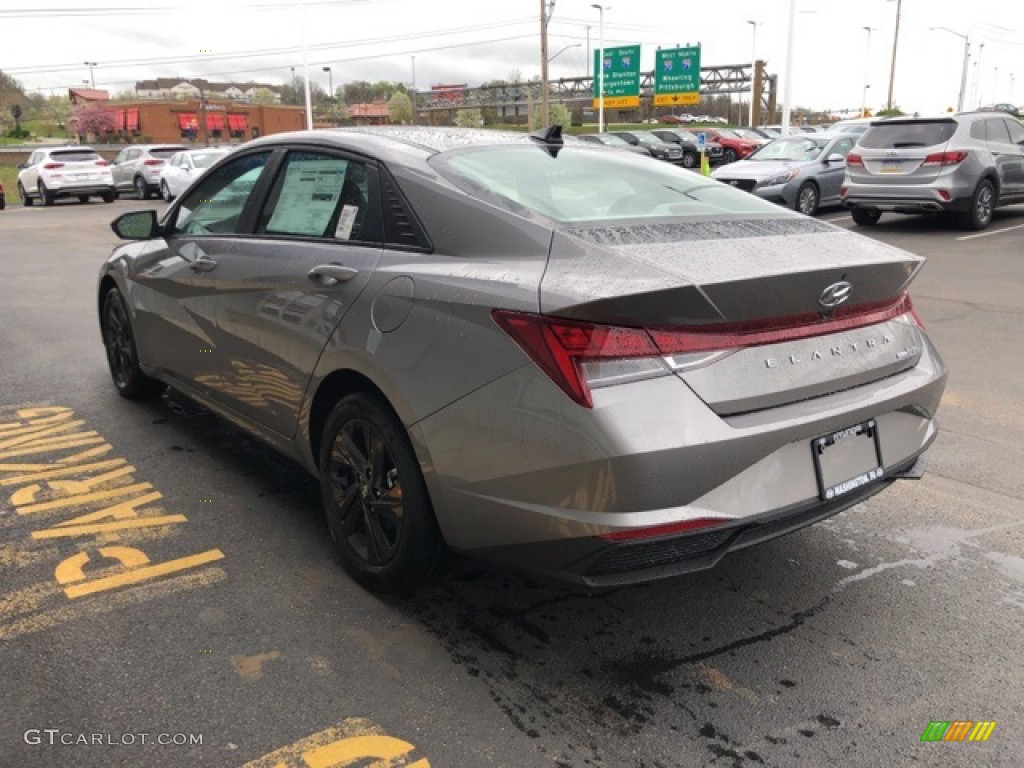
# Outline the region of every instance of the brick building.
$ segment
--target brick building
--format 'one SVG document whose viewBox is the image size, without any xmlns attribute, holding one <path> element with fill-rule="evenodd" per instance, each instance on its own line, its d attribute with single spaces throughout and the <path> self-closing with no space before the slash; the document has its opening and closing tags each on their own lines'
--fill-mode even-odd
<svg viewBox="0 0 1024 768">
<path fill-rule="evenodd" d="M 274 105 L 258 105 L 221 102 L 176 99 L 163 101 L 147 100 L 110 102 L 103 106 L 115 114 L 116 133 L 123 138 L 147 137 L 155 143 L 176 143 L 184 140 L 202 143 L 236 143 L 265 135 L 303 129 L 305 125 L 305 110 L 301 107 Z"/>
</svg>

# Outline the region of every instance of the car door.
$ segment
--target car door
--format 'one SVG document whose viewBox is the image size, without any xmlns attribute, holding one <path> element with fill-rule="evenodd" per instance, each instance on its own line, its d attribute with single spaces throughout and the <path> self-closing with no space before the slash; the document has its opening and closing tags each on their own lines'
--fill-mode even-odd
<svg viewBox="0 0 1024 768">
<path fill-rule="evenodd" d="M 301 402 L 317 361 L 339 323 L 368 284 L 381 256 L 382 230 L 376 166 L 373 162 L 332 150 L 308 148 L 289 151 L 274 174 L 265 205 L 253 223 L 251 233 L 233 242 L 235 247 L 216 255 L 217 309 L 217 348 L 225 365 L 217 378 L 203 381 L 217 399 L 276 433 L 289 437 L 295 434 Z"/>
<path fill-rule="evenodd" d="M 173 196 L 179 196 L 184 192 L 188 185 L 190 177 L 188 169 L 190 168 L 190 159 L 187 153 L 178 153 L 170 162 L 168 167 L 165 171 L 167 178 L 169 188 Z"/>
<path fill-rule="evenodd" d="M 42 151 L 36 151 L 31 154 L 23 170 L 20 178 L 23 189 L 29 192 L 37 192 L 40 162 L 44 154 Z"/>
<path fill-rule="evenodd" d="M 1007 195 L 1024 196 L 1024 126 L 1017 120 L 1005 118 L 1001 118 L 1009 136 L 1009 142 L 1002 150 L 1006 158 L 1004 177 L 1006 186 L 1005 191 Z"/>
<path fill-rule="evenodd" d="M 845 174 L 846 165 L 845 159 L 855 144 L 855 137 L 848 137 L 844 136 L 836 139 L 826 149 L 822 156 L 823 166 L 818 175 L 818 181 L 821 192 L 821 204 L 831 204 L 839 202 L 840 196 L 840 191 Z M 839 155 L 844 159 L 840 161 L 823 162 L 833 155 Z"/>
<path fill-rule="evenodd" d="M 112 168 L 112 174 L 115 188 L 119 190 L 126 189 L 131 187 L 131 169 L 128 165 L 129 161 L 140 152 L 139 150 L 129 148 L 121 151 L 115 159 Z"/>
<path fill-rule="evenodd" d="M 224 364 L 216 340 L 216 276 L 214 272 L 224 254 L 240 246 L 238 231 L 245 211 L 272 156 L 271 150 L 242 153 L 210 176 L 172 207 L 164 223 L 165 237 L 151 241 L 144 256 L 138 258 L 131 275 L 136 309 L 135 329 L 140 358 L 144 364 L 183 384 L 209 394 L 202 382 L 208 377 L 216 375 Z"/>
</svg>

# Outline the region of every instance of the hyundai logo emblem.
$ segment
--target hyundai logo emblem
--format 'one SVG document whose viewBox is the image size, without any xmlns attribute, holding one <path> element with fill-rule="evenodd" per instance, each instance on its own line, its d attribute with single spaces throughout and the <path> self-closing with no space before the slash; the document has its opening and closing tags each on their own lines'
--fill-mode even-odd
<svg viewBox="0 0 1024 768">
<path fill-rule="evenodd" d="M 830 309 L 836 307 L 848 300 L 852 291 L 852 284 L 847 281 L 843 280 L 830 285 L 823 290 L 819 298 L 819 303 L 823 308 Z"/>
</svg>

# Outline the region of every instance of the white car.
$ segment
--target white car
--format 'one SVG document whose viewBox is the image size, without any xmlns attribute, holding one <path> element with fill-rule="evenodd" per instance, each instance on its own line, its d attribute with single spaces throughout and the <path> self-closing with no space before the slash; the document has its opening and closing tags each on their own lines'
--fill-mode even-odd
<svg viewBox="0 0 1024 768">
<path fill-rule="evenodd" d="M 117 197 L 109 163 L 89 146 L 64 146 L 35 150 L 26 162 L 18 166 L 17 189 L 24 206 L 31 206 L 37 198 L 46 206 L 51 206 L 57 198 L 77 197 L 80 202 L 87 203 L 90 196 L 99 196 L 107 203 L 112 203 Z"/>
<path fill-rule="evenodd" d="M 171 157 L 161 169 L 159 179 L 159 187 L 160 193 L 164 200 L 169 202 L 181 194 L 193 181 L 201 176 L 207 169 L 229 153 L 228 149 L 212 148 L 205 148 L 178 152 Z"/>
</svg>

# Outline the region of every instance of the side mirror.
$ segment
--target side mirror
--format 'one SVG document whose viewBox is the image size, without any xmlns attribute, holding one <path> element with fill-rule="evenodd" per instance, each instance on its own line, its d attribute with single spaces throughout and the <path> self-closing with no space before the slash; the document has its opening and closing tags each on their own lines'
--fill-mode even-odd
<svg viewBox="0 0 1024 768">
<path fill-rule="evenodd" d="M 111 223 L 112 230 L 120 238 L 126 240 L 146 240 L 155 237 L 159 231 L 156 211 L 150 210 L 142 210 L 122 214 Z"/>
<path fill-rule="evenodd" d="M 27 168 L 29 164 L 25 163 L 21 163 L 16 166 L 18 170 L 23 170 Z"/>
<path fill-rule="evenodd" d="M 833 153 L 826 158 L 825 163 L 828 164 L 845 161 L 845 157 L 838 153 Z"/>
</svg>

